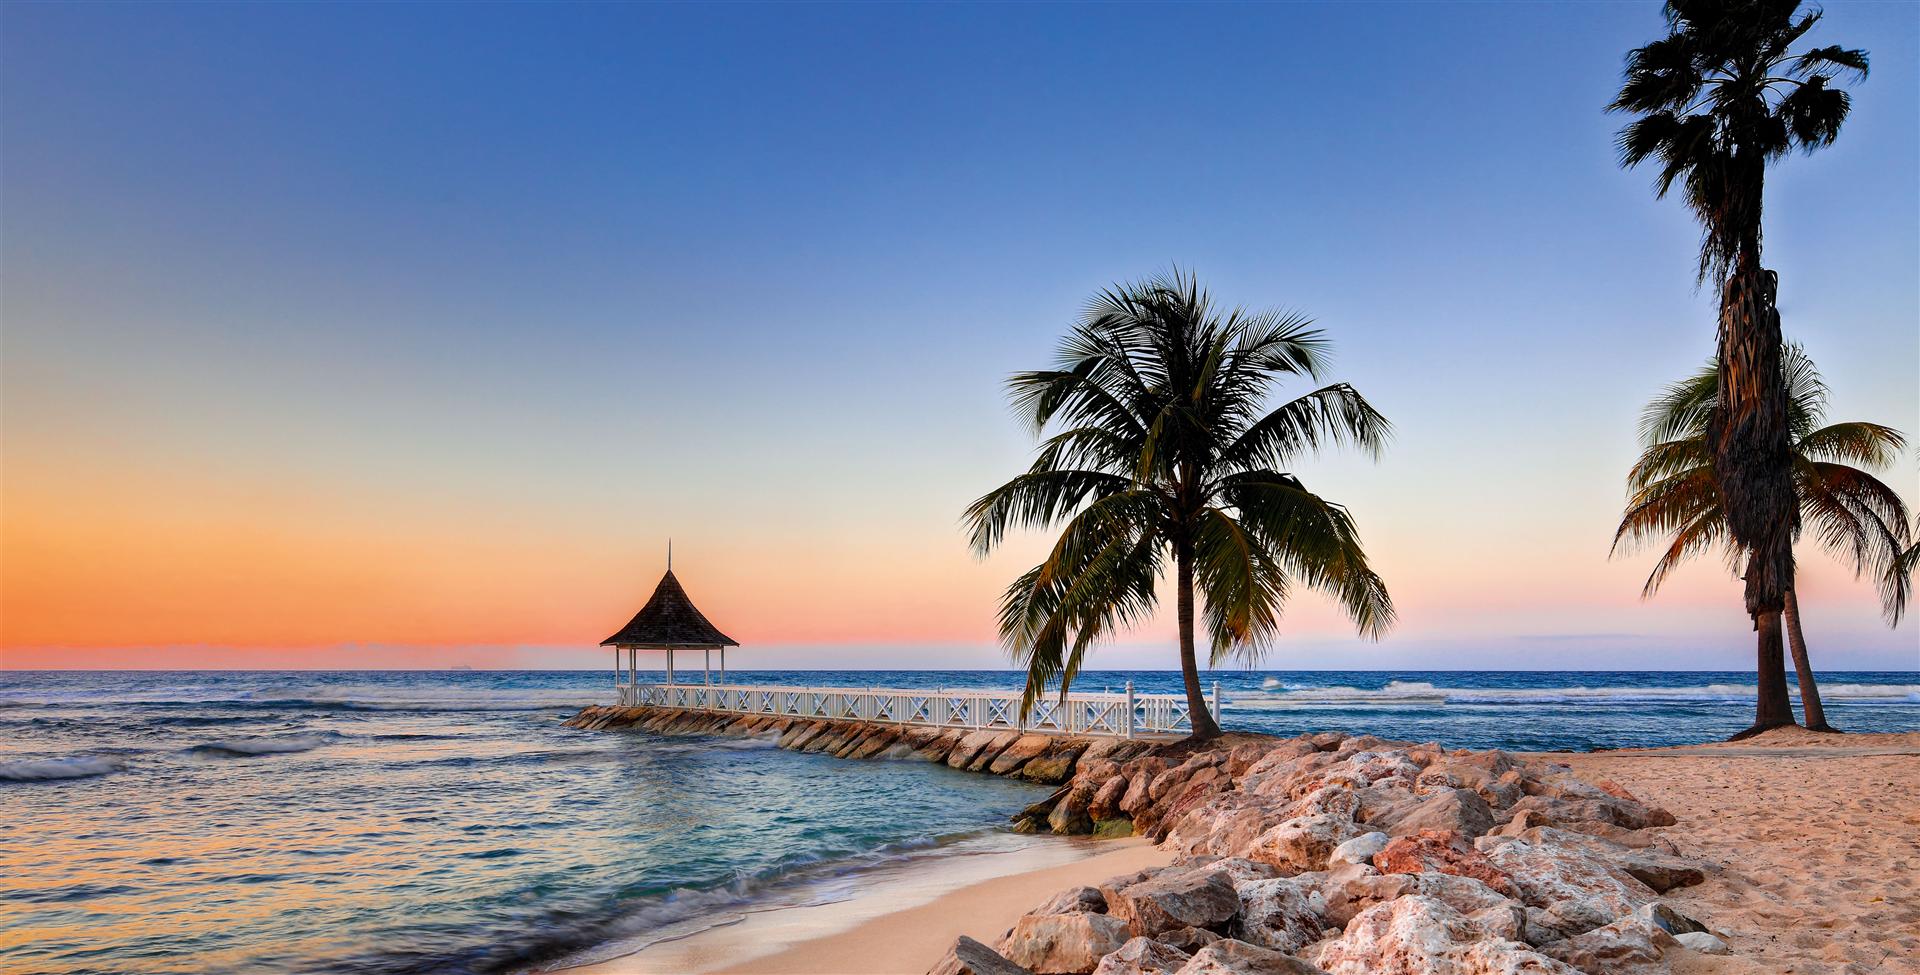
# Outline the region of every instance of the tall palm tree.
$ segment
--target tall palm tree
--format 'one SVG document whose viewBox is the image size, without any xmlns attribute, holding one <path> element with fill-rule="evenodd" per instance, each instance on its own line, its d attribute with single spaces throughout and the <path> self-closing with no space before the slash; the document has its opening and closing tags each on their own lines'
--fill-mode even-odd
<svg viewBox="0 0 1920 975">
<path fill-rule="evenodd" d="M 1703 229 L 1698 272 L 1720 288 L 1717 395 L 1706 429 L 1715 478 L 1725 505 L 1727 531 L 1745 557 L 1745 603 L 1757 631 L 1758 698 L 1754 725 L 1736 738 L 1794 722 L 1783 671 L 1781 623 L 1787 593 L 1793 588 L 1793 541 L 1799 529 L 1785 390 L 1781 381 L 1781 330 L 1775 303 L 1777 277 L 1761 265 L 1762 200 L 1766 166 L 1795 149 L 1810 152 L 1834 142 L 1849 109 L 1849 96 L 1832 83 L 1866 76 L 1867 53 L 1835 46 L 1793 49 L 1820 20 L 1820 12 L 1798 13 L 1799 0 L 1668 0 L 1668 36 L 1628 53 L 1624 83 L 1610 109 L 1640 116 L 1621 131 L 1618 142 L 1623 166 L 1657 163 L 1660 197 L 1678 183 Z"/>
<path fill-rule="evenodd" d="M 1857 576 L 1872 575 L 1879 585 L 1883 611 L 1891 625 L 1898 622 L 1910 592 L 1905 577 L 1895 570 L 1909 541 L 1906 506 L 1896 492 L 1863 468 L 1884 468 L 1906 445 L 1901 432 L 1878 423 L 1848 422 L 1823 425 L 1829 388 L 1798 344 L 1784 348 L 1783 367 L 1795 489 L 1801 518 L 1814 526 L 1818 540 L 1833 554 L 1851 563 Z M 1729 533 L 1726 506 L 1713 472 L 1707 431 L 1717 395 L 1717 364 L 1709 362 L 1699 373 L 1670 386 L 1643 411 L 1641 426 L 1643 452 L 1629 474 L 1629 503 L 1615 537 L 1615 548 L 1658 541 L 1667 543 L 1642 592 L 1650 598 L 1680 563 L 1704 550 L 1721 548 L 1735 569 L 1745 557 Z M 1784 620 L 1800 686 L 1806 727 L 1820 731 L 1834 731 L 1825 719 L 1806 648 L 1798 597 L 1790 588 L 1784 602 Z"/>
<path fill-rule="evenodd" d="M 1092 644 L 1152 615 L 1169 558 L 1175 583 L 1181 667 L 1195 738 L 1220 734 L 1200 687 L 1194 636 L 1197 590 L 1210 636 L 1210 660 L 1258 660 L 1275 638 L 1284 605 L 1297 585 L 1328 592 L 1345 608 L 1362 634 L 1375 639 L 1392 625 L 1394 611 L 1387 589 L 1371 568 L 1348 510 L 1311 492 L 1285 468 L 1303 452 L 1345 443 L 1377 455 L 1390 429 L 1387 421 L 1350 385 L 1332 382 L 1264 413 L 1267 394 L 1281 379 L 1321 376 L 1327 361 L 1327 340 L 1298 315 L 1219 310 L 1192 275 L 1172 274 L 1102 290 L 1060 344 L 1055 369 L 1017 373 L 1008 382 L 1016 411 L 1046 437 L 1030 469 L 975 501 L 966 512 L 973 548 L 984 557 L 1014 528 L 1063 527 L 1046 559 L 1014 581 L 1003 596 L 999 617 L 1001 638 L 1028 670 L 1023 715 L 1056 678 L 1064 697 Z"/>
</svg>

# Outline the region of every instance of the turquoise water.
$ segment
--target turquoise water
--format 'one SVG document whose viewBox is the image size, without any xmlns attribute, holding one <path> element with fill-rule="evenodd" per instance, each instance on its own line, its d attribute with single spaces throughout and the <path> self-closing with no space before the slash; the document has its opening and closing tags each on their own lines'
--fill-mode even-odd
<svg viewBox="0 0 1920 975">
<path fill-rule="evenodd" d="M 0 969 L 10 973 L 147 972 L 527 972 L 607 941 L 635 945 L 697 929 L 757 907 L 837 897 L 874 865 L 1039 841 L 1004 832 L 1005 817 L 1046 792 L 1041 788 L 910 761 L 854 763 L 778 750 L 766 742 L 572 731 L 559 724 L 580 705 L 610 700 L 608 673 L 60 673 L 0 673 Z M 1474 747 L 1581 748 L 1663 744 L 1725 737 L 1751 717 L 1751 680 L 1736 674 L 1221 673 L 1228 727 L 1284 733 L 1337 729 Z M 1823 684 L 1832 721 L 1851 730 L 1920 729 L 1920 674 L 1831 674 Z M 732 673 L 734 681 L 854 686 L 1015 688 L 1018 678 L 1004 673 Z M 1178 675 L 1089 673 L 1080 688 L 1172 692 Z"/>
</svg>

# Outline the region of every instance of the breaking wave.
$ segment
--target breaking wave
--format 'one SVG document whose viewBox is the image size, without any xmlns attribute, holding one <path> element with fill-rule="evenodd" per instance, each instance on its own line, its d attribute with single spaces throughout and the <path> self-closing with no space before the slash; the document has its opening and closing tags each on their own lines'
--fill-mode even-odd
<svg viewBox="0 0 1920 975">
<path fill-rule="evenodd" d="M 1254 710 L 1289 707 L 1384 707 L 1457 705 L 1632 704 L 1736 703 L 1753 701 L 1757 693 L 1754 684 L 1718 683 L 1688 686 L 1508 688 L 1441 687 L 1425 681 L 1393 681 L 1376 690 L 1346 686 L 1319 687 L 1290 684 L 1269 676 L 1259 692 L 1234 693 L 1228 707 Z M 1852 684 L 1833 682 L 1821 686 L 1822 700 L 1851 704 L 1920 704 L 1920 684 Z"/>
<path fill-rule="evenodd" d="M 265 737 L 225 739 L 196 745 L 185 750 L 191 753 L 240 757 L 305 752 L 340 740 L 345 736 L 330 732 L 311 733 Z"/>
<path fill-rule="evenodd" d="M 76 779 L 105 775 L 119 770 L 122 765 L 120 759 L 97 756 L 73 756 L 61 758 L 20 760 L 0 763 L 0 781 L 25 782 Z"/>
</svg>

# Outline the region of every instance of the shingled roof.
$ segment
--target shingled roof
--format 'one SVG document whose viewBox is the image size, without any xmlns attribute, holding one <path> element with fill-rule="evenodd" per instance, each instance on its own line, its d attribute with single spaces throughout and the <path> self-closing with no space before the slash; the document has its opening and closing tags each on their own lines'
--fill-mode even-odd
<svg viewBox="0 0 1920 975">
<path fill-rule="evenodd" d="M 618 632 L 602 642 L 601 646 L 632 647 L 708 647 L 739 646 L 737 642 L 720 632 L 693 604 L 673 573 L 669 568 L 644 607 Z"/>
</svg>

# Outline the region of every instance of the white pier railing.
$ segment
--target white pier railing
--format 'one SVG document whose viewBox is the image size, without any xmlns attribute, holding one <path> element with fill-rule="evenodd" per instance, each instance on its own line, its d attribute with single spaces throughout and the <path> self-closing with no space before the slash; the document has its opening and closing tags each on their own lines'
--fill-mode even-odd
<svg viewBox="0 0 1920 975">
<path fill-rule="evenodd" d="M 1124 693 L 1071 694 L 1063 700 L 1054 695 L 1036 701 L 1024 720 L 1020 716 L 1021 693 L 984 690 L 868 689 L 712 684 L 617 684 L 619 705 L 660 707 L 709 712 L 783 716 L 804 719 L 848 720 L 949 729 L 1000 729 L 1047 734 L 1123 737 L 1192 733 L 1189 708 L 1184 695 L 1135 694 L 1129 681 Z M 1212 686 L 1210 707 L 1218 715 L 1221 694 L 1217 682 Z"/>
</svg>

